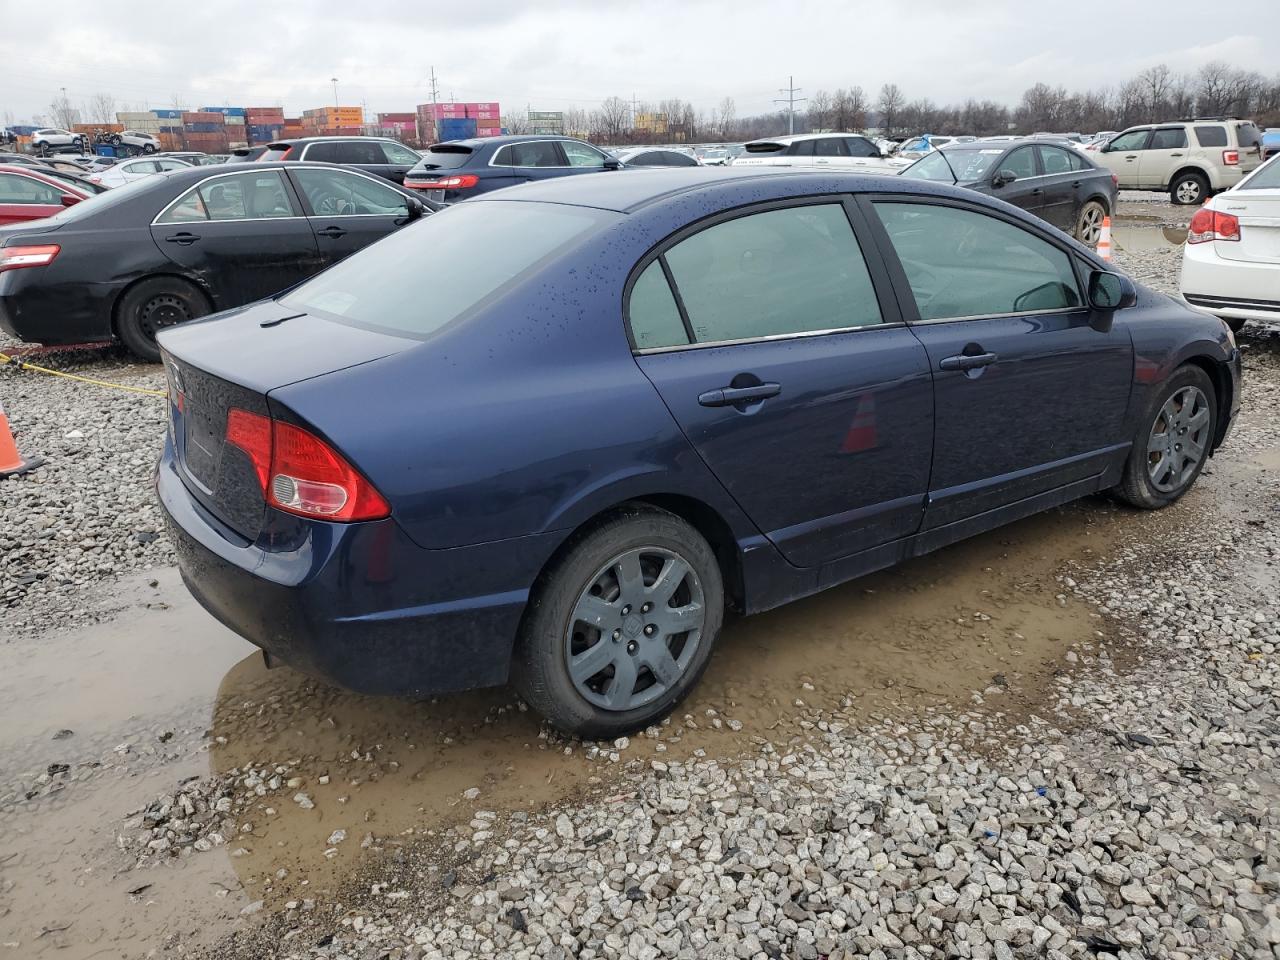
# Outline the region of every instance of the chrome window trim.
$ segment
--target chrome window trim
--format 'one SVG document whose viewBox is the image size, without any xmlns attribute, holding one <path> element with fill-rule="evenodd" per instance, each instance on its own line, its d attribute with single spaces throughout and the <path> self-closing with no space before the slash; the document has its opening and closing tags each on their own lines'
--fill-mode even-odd
<svg viewBox="0 0 1280 960">
<path fill-rule="evenodd" d="M 601 155 L 601 166 L 608 162 L 609 156 L 591 144 L 571 138 L 551 138 L 536 140 L 523 140 L 518 143 L 509 143 L 500 145 L 488 162 L 486 166 L 497 169 L 509 169 L 513 170 L 538 169 L 544 170 L 553 169 L 559 170 L 566 169 L 593 169 L 588 167 L 580 167 L 572 165 L 548 166 L 516 166 L 512 164 L 501 164 L 495 163 L 496 158 L 505 150 L 517 146 L 536 143 L 562 143 L 569 140 L 590 148 Z"/>
<path fill-rule="evenodd" d="M 304 145 L 297 162 L 306 161 L 309 150 L 314 146 L 337 143 L 361 142 L 396 143 L 396 141 L 385 138 L 359 137 L 337 137 L 316 139 Z M 383 165 L 391 165 L 392 161 L 386 160 L 384 153 Z M 326 161 L 312 161 L 316 162 L 328 162 Z"/>
<path fill-rule="evenodd" d="M 909 324 L 899 321 L 888 323 L 876 323 L 798 332 L 729 340 L 701 341 L 694 343 L 657 347 L 632 349 L 633 354 L 638 356 L 719 347 L 732 346 L 807 338 L 868 330 L 903 328 Z"/>
<path fill-rule="evenodd" d="M 907 321 L 907 326 L 916 326 L 979 320 L 1014 318 L 1030 316 L 1044 316 L 1064 314 L 1088 311 L 1089 307 L 1085 304 L 1071 307 L 1047 309 L 971 315 L 952 317 L 944 317 Z"/>
</svg>

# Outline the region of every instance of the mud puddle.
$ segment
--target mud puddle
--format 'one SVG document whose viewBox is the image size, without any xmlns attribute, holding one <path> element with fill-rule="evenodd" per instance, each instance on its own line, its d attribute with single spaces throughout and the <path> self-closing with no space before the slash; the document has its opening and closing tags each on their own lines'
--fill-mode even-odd
<svg viewBox="0 0 1280 960">
<path fill-rule="evenodd" d="M 1188 231 L 1185 226 L 1168 226 L 1119 224 L 1112 227 L 1112 238 L 1114 246 L 1119 250 L 1135 253 L 1159 251 L 1181 247 L 1186 239 Z"/>
<path fill-rule="evenodd" d="M 1122 537 L 1145 535 L 1150 519 L 1091 500 L 1042 515 L 775 611 L 728 623 L 701 685 L 657 738 L 634 736 L 627 750 L 568 741 L 546 731 L 504 691 L 484 691 L 419 702 L 361 697 L 337 690 L 286 668 L 266 670 L 260 657 L 199 609 L 169 571 L 153 587 L 134 583 L 135 606 L 113 622 L 74 633 L 0 647 L 0 745 L 0 894 L 0 943 L 19 943 L 10 956 L 133 956 L 156 947 L 172 931 L 198 931 L 201 937 L 226 933 L 245 905 L 261 900 L 270 909 L 303 897 L 322 903 L 356 873 L 365 853 L 419 841 L 480 811 L 534 811 L 585 790 L 605 790 L 631 759 L 737 755 L 761 737 L 780 740 L 801 735 L 803 718 L 846 701 L 863 714 L 969 705 L 975 691 L 986 691 L 987 707 L 1015 718 L 1042 709 L 1058 659 L 1072 644 L 1093 642 L 1104 625 L 1096 612 L 1061 594 L 1056 575 L 1106 554 Z M 115 843 L 126 817 L 189 776 L 225 775 L 249 765 L 287 765 L 289 785 L 250 803 L 229 844 L 139 869 Z M 23 800 L 33 774 L 54 762 L 70 768 L 36 787 L 35 799 Z M 1186 509 L 1202 509 L 1205 498 L 1192 495 Z"/>
</svg>

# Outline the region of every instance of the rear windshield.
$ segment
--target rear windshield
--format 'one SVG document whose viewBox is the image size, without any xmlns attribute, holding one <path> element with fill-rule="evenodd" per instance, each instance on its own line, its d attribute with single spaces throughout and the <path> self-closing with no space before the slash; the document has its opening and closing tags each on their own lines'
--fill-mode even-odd
<svg viewBox="0 0 1280 960">
<path fill-rule="evenodd" d="M 470 147 L 455 145 L 432 145 L 418 165 L 418 169 L 451 169 L 463 166 L 469 159 L 473 151 Z"/>
<path fill-rule="evenodd" d="M 750 143 L 745 145 L 745 151 L 750 154 L 762 154 L 783 152 L 787 145 L 774 142 L 760 142 L 758 143 Z"/>
<path fill-rule="evenodd" d="M 1236 189 L 1249 189 L 1280 188 L 1280 157 L 1271 160 L 1260 168 Z"/>
<path fill-rule="evenodd" d="M 565 205 L 523 202 L 481 201 L 457 204 L 356 253 L 280 298 L 283 305 L 348 324 L 395 334 L 426 338 L 531 271 L 541 262 L 583 237 L 594 227 L 617 216 L 605 211 Z"/>
<path fill-rule="evenodd" d="M 1238 144 L 1241 148 L 1250 149 L 1259 145 L 1262 141 L 1261 132 L 1252 122 L 1245 122 L 1237 125 L 1237 130 Z"/>
</svg>

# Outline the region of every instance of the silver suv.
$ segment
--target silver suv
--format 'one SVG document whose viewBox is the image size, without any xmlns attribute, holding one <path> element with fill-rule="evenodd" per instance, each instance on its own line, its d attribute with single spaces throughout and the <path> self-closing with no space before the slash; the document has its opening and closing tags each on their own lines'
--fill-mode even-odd
<svg viewBox="0 0 1280 960">
<path fill-rule="evenodd" d="M 1210 194 L 1231 188 L 1262 162 L 1262 133 L 1252 122 L 1234 118 L 1199 118 L 1132 127 L 1116 135 L 1094 153 L 1094 157 L 1117 177 L 1119 189 L 1168 191 L 1173 204 L 1200 205 Z"/>
</svg>

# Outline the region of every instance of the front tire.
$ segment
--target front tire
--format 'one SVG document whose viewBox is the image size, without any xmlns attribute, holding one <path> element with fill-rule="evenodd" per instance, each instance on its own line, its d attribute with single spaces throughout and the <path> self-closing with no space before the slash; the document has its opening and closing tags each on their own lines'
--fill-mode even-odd
<svg viewBox="0 0 1280 960">
<path fill-rule="evenodd" d="M 1209 195 L 1210 184 L 1204 175 L 1196 172 L 1187 172 L 1178 175 L 1170 185 L 1170 197 L 1172 202 L 1177 205 L 1197 205 L 1202 203 Z"/>
<path fill-rule="evenodd" d="M 156 147 L 151 144 L 145 144 L 143 147 L 143 154 L 150 154 L 156 152 Z"/>
<path fill-rule="evenodd" d="M 1088 200 L 1082 207 L 1077 218 L 1074 234 L 1076 239 L 1083 244 L 1091 248 L 1095 248 L 1100 240 L 1104 220 L 1108 214 L 1106 207 L 1100 200 Z"/>
<path fill-rule="evenodd" d="M 670 712 L 690 691 L 704 671 L 723 621 L 724 605 L 721 571 L 710 545 L 691 525 L 669 512 L 643 504 L 627 505 L 575 538 L 564 556 L 540 579 L 531 600 L 513 663 L 513 684 L 525 701 L 561 731 L 587 738 L 613 738 L 647 726 Z"/>
<path fill-rule="evenodd" d="M 1159 391 L 1141 421 L 1119 485 L 1114 490 L 1119 499 L 1139 509 L 1160 509 L 1176 501 L 1188 491 L 1200 474 L 1211 451 L 1217 428 L 1217 401 L 1212 381 L 1202 369 L 1193 365 L 1184 365 L 1176 370 Z"/>
<path fill-rule="evenodd" d="M 156 337 L 160 330 L 208 314 L 210 310 L 209 305 L 201 291 L 189 282 L 173 277 L 156 277 L 139 283 L 128 291 L 118 304 L 116 316 L 116 331 L 119 338 L 130 351 L 143 360 L 153 362 L 161 360 Z"/>
</svg>

